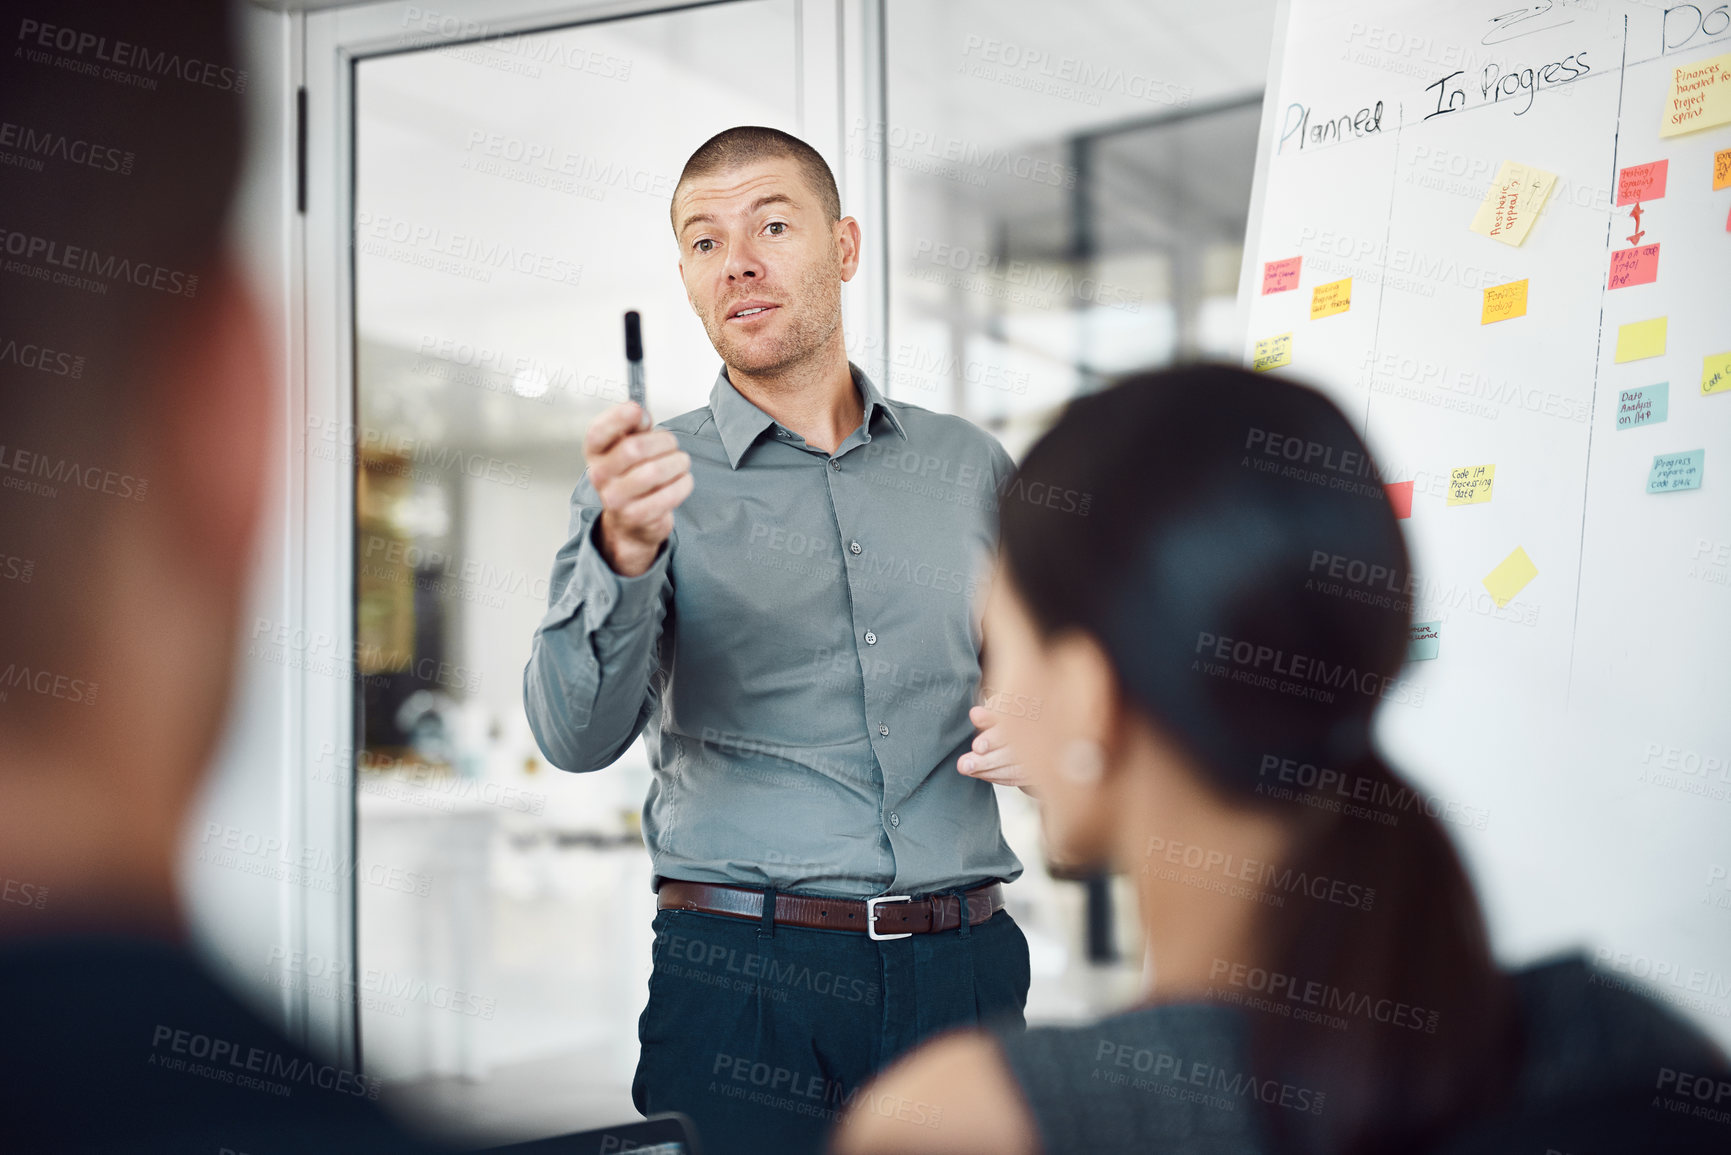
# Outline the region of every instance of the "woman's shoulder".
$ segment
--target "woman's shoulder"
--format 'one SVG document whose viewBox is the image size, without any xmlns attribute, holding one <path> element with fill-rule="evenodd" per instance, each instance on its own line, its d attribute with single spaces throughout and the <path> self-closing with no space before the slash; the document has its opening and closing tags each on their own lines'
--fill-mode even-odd
<svg viewBox="0 0 1731 1155">
<path fill-rule="evenodd" d="M 1665 1071 L 1724 1077 L 1727 1068 L 1724 1053 L 1696 1025 L 1648 992 L 1660 989 L 1627 974 L 1593 965 L 1582 955 L 1570 954 L 1531 965 L 1513 972 L 1527 1042 L 1518 1097 L 1531 1103 L 1634 1089 L 1664 1093 Z M 1679 992 L 1688 999 L 1687 982 Z"/>
<path fill-rule="evenodd" d="M 1292 1106 L 1311 1092 L 1257 1079 L 1246 1065 L 1247 1033 L 1241 1014 L 1228 1006 L 1206 1003 L 1175 1003 L 1134 1008 L 1087 1024 L 1000 1032 L 993 1037 L 1036 1124 L 1048 1155 L 1069 1151 L 1106 1152 L 1155 1150 L 1167 1143 L 1200 1145 L 1219 1152 L 1263 1151 L 1256 1103 L 1285 1101 Z"/>
</svg>

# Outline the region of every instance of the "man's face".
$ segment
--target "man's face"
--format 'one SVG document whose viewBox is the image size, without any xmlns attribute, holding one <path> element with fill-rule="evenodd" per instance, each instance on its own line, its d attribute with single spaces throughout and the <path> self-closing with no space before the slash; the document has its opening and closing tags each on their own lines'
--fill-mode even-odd
<svg viewBox="0 0 1731 1155">
<path fill-rule="evenodd" d="M 679 190 L 674 212 L 681 255 L 679 269 L 690 301 L 725 365 L 748 372 L 773 374 L 805 359 L 831 339 L 841 324 L 841 283 L 851 279 L 858 267 L 859 227 L 852 217 L 831 223 L 794 160 L 777 157 L 691 180 Z"/>
</svg>

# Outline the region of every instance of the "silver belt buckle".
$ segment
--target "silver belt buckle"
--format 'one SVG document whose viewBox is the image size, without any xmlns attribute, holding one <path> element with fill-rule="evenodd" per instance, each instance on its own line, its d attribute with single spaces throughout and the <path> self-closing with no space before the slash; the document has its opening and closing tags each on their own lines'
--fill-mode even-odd
<svg viewBox="0 0 1731 1155">
<path fill-rule="evenodd" d="M 870 939 L 878 941 L 886 941 L 911 937 L 912 932 L 881 934 L 876 930 L 875 924 L 877 920 L 877 904 L 889 902 L 911 902 L 911 895 L 886 895 L 867 899 L 868 921 L 867 932 Z"/>
</svg>

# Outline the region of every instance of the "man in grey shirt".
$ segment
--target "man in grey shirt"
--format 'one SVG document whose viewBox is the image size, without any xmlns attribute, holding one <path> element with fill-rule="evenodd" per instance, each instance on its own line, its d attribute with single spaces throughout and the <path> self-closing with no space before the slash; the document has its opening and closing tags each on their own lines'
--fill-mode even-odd
<svg viewBox="0 0 1731 1155">
<path fill-rule="evenodd" d="M 646 728 L 653 778 L 642 818 L 661 907 L 634 1096 L 642 1111 L 682 1110 L 696 1119 L 708 1151 L 818 1150 L 828 1125 L 875 1069 L 935 1030 L 988 1017 L 1020 1022 L 1028 981 L 1025 939 L 1002 908 L 1002 888 L 1022 867 L 1002 837 L 993 784 L 1023 781 L 987 710 L 975 706 L 981 639 L 976 597 L 995 544 L 995 502 L 1013 464 L 994 438 L 962 419 L 887 400 L 845 356 L 840 287 L 858 269 L 859 223 L 842 217 L 833 176 L 816 150 L 779 130 L 737 127 L 706 142 L 686 164 L 671 204 L 685 290 L 723 363 L 707 406 L 647 428 L 647 415 L 627 401 L 599 417 L 586 434 L 587 471 L 572 498 L 570 536 L 554 561 L 549 608 L 535 634 L 524 680 L 528 721 L 544 754 L 557 767 L 580 773 L 610 765 Z"/>
</svg>

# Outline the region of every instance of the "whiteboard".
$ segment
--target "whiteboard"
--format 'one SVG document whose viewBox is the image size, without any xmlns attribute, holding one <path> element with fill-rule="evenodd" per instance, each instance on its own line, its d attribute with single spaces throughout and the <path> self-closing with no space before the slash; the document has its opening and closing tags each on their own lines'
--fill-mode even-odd
<svg viewBox="0 0 1731 1155">
<path fill-rule="evenodd" d="M 1381 460 L 1383 484 L 1409 484 L 1414 620 L 1434 626 L 1434 657 L 1410 661 L 1378 717 L 1378 735 L 1392 762 L 1431 795 L 1478 883 L 1499 957 L 1511 966 L 1574 948 L 1676 1007 L 1731 1045 L 1731 387 L 1703 379 L 1731 344 L 1731 162 L 1727 125 L 1660 135 L 1678 68 L 1691 80 L 1731 48 L 1728 5 L 1288 0 L 1276 34 L 1239 300 L 1246 361 L 1291 359 L 1274 371 L 1322 388 L 1342 406 Z M 1506 160 L 1556 178 L 1519 246 L 1472 230 L 1472 221 L 1496 183 Z M 1618 361 L 1623 326 L 1665 317 L 1663 354 Z M 1501 606 L 1484 581 L 1519 548 L 1536 572 Z M 1525 313 L 1487 322 L 1486 305 L 1507 302 L 1525 280 Z M 1487 501 L 1449 502 L 1486 493 L 1452 471 L 1493 464 Z M 1666 490 L 1648 492 L 1658 456 Z"/>
</svg>

